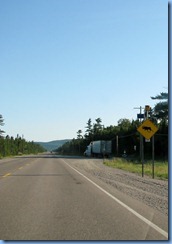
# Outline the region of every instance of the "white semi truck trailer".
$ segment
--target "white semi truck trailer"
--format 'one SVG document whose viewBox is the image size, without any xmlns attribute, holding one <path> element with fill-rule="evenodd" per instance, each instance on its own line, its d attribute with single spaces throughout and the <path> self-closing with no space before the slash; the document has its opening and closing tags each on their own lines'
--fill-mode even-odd
<svg viewBox="0 0 172 244">
<path fill-rule="evenodd" d="M 112 152 L 112 142 L 110 141 L 101 140 L 97 141 L 92 141 L 87 147 L 84 153 L 85 156 L 90 157 L 90 156 L 97 157 L 95 156 L 100 157 L 105 157 L 103 156 L 109 157 Z"/>
</svg>

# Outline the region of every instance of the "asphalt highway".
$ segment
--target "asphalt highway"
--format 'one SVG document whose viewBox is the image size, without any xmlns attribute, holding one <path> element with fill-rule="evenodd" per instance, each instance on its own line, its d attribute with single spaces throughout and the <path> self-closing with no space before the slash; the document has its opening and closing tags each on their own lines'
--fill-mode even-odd
<svg viewBox="0 0 172 244">
<path fill-rule="evenodd" d="M 112 194 L 101 185 L 79 171 L 70 164 L 70 160 L 74 160 L 74 158 L 57 157 L 48 153 L 47 155 L 29 156 L 12 158 L 0 160 L 0 239 L 3 240 L 168 240 L 168 232 L 167 227 L 160 226 L 160 223 L 152 223 L 152 216 L 143 216 L 142 212 L 146 211 L 146 205 L 144 211 L 139 212 L 132 208 Z M 133 206 L 137 205 L 133 198 Z"/>
</svg>

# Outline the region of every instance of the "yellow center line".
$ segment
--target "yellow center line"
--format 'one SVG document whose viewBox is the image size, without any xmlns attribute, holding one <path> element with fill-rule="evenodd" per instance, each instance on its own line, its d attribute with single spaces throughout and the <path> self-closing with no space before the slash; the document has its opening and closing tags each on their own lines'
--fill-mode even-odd
<svg viewBox="0 0 172 244">
<path fill-rule="evenodd" d="M 3 177 L 6 177 L 12 174 L 10 173 L 5 174 Z"/>
<path fill-rule="evenodd" d="M 11 174 L 17 171 L 18 170 L 22 169 L 24 166 L 29 165 L 31 164 L 29 163 L 25 164 L 25 165 L 15 169 L 15 171 L 14 169 L 12 173 L 9 173 L 8 173 L 2 176 L 4 178 L 8 176 L 13 175 Z"/>
</svg>

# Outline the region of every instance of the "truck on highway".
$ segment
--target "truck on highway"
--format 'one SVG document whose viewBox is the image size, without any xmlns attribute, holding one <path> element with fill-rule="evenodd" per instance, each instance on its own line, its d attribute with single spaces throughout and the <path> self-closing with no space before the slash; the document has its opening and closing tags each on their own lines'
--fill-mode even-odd
<svg viewBox="0 0 172 244">
<path fill-rule="evenodd" d="M 109 157 L 112 152 L 112 141 L 98 140 L 100 141 L 92 141 L 87 147 L 84 153 L 85 156 L 90 157 L 90 156 L 94 157 L 98 156 L 96 157 Z"/>
</svg>

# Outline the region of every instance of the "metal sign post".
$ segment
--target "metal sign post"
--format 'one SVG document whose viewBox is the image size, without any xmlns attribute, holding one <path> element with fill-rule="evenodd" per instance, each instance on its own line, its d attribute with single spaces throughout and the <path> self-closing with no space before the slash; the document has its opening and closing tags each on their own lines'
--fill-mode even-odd
<svg viewBox="0 0 172 244">
<path fill-rule="evenodd" d="M 142 178 L 144 175 L 144 152 L 143 139 L 143 135 L 148 141 L 152 136 L 152 178 L 154 178 L 154 135 L 157 131 L 158 129 L 151 121 L 147 119 L 148 120 L 146 120 L 139 126 L 137 130 L 139 131 L 142 136 L 141 142 L 142 146 L 141 148 L 143 149 L 141 149 L 142 155 L 141 154 L 142 161 L 141 159 L 142 163 Z"/>
<path fill-rule="evenodd" d="M 154 180 L 154 135 L 152 138 L 152 177 Z"/>
<path fill-rule="evenodd" d="M 152 178 L 154 178 L 154 134 L 156 133 L 158 129 L 151 120 L 148 119 L 148 113 L 150 110 L 151 109 L 149 105 L 146 105 L 145 108 L 145 115 L 146 119 L 137 129 L 138 133 L 139 131 L 141 136 L 142 134 L 141 143 L 141 154 L 142 170 L 142 178 L 144 175 L 144 154 L 143 135 L 148 142 L 152 136 Z"/>
</svg>

